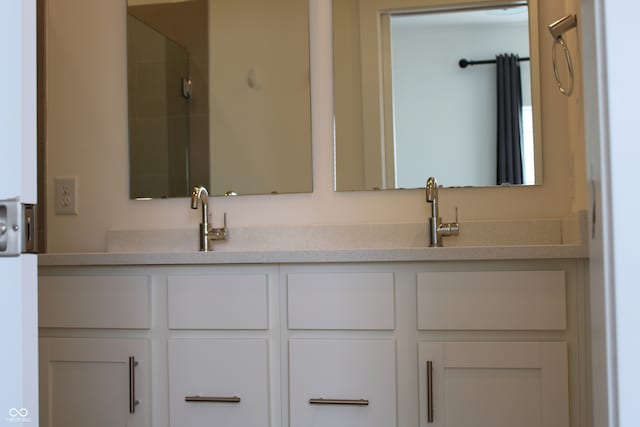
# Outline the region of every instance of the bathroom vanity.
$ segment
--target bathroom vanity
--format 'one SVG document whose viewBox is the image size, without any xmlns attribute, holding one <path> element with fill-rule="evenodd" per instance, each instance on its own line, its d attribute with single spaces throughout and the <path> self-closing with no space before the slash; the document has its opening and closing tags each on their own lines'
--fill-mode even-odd
<svg viewBox="0 0 640 427">
<path fill-rule="evenodd" d="M 40 343 L 41 421 L 43 426 L 199 426 L 212 425 L 318 427 L 399 426 L 587 426 L 586 253 L 584 245 L 566 245 L 374 249 L 227 251 L 204 253 L 121 253 L 46 255 L 40 257 Z"/>
</svg>

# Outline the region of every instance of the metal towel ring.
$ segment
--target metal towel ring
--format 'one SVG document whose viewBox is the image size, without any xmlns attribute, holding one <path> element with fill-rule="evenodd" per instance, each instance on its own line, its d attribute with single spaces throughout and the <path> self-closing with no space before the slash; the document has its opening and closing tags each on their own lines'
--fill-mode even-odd
<svg viewBox="0 0 640 427">
<path fill-rule="evenodd" d="M 554 41 L 552 51 L 552 58 L 554 75 L 557 87 L 562 94 L 566 96 L 571 96 L 574 88 L 574 71 L 571 57 L 570 52 L 562 36 L 555 38 Z M 567 64 L 569 76 L 568 88 L 565 88 L 559 77 L 556 55 L 558 45 L 562 47 L 565 59 Z"/>
</svg>

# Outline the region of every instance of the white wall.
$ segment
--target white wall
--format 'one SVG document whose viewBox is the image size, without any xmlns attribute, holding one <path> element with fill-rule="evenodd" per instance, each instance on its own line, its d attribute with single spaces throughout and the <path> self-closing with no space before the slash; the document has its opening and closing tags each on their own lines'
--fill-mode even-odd
<svg viewBox="0 0 640 427">
<path fill-rule="evenodd" d="M 210 194 L 222 195 L 231 190 L 239 194 L 297 193 L 310 191 L 312 187 L 311 164 L 311 125 L 309 97 L 308 6 L 299 0 L 209 0 L 210 51 L 209 84 L 211 89 L 209 98 L 210 132 Z"/>
<path fill-rule="evenodd" d="M 200 212 L 190 210 L 188 199 L 156 200 L 147 202 L 131 201 L 128 197 L 128 165 L 126 95 L 126 10 L 124 1 L 48 0 L 47 25 L 47 109 L 48 164 L 47 193 L 48 247 L 50 252 L 78 252 L 101 251 L 106 248 L 105 233 L 108 229 L 160 229 L 197 227 Z M 313 167 L 314 192 L 309 194 L 215 198 L 212 202 L 214 213 L 228 212 L 228 227 L 241 226 L 424 222 L 428 214 L 423 191 L 415 190 L 380 192 L 333 193 L 333 130 L 331 0 L 310 0 L 310 24 Z M 583 144 L 570 141 L 576 134 L 567 125 L 569 112 L 581 108 L 580 98 L 567 99 L 555 91 L 550 56 L 551 39 L 543 33 L 542 80 L 544 123 L 544 186 L 525 188 L 450 189 L 441 192 L 441 213 L 444 218 L 453 217 L 453 207 L 458 205 L 461 222 L 474 219 L 546 218 L 564 216 L 584 207 L 584 176 L 574 179 L 575 164 L 583 164 Z M 55 216 L 53 208 L 53 180 L 55 176 L 78 176 L 79 216 Z M 543 0 L 540 15 L 541 26 L 565 14 L 564 4 L 549 0 Z"/>
</svg>

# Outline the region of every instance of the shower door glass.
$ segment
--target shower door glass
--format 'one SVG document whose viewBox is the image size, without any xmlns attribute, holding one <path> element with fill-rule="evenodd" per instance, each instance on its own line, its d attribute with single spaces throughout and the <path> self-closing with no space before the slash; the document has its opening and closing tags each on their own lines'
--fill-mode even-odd
<svg viewBox="0 0 640 427">
<path fill-rule="evenodd" d="M 158 198 L 182 196 L 189 193 L 189 107 L 190 91 L 189 56 L 187 50 L 182 46 L 138 19 L 129 14 L 128 19 L 128 100 L 129 127 L 130 183 L 130 193 L 132 198 Z"/>
</svg>

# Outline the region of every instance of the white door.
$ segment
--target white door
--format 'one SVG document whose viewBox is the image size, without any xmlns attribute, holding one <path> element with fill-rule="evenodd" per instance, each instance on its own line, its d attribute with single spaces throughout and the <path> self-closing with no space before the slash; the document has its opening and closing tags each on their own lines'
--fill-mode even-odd
<svg viewBox="0 0 640 427">
<path fill-rule="evenodd" d="M 36 0 L 3 0 L 0 4 L 0 43 L 2 95 L 0 99 L 0 200 L 17 199 L 23 203 L 36 203 L 37 196 L 36 177 Z M 37 255 L 24 255 L 11 257 L 0 257 L 0 337 L 2 349 L 0 353 L 0 425 L 38 425 L 37 322 Z M 5 237 L 14 232 L 12 221 L 2 227 L 0 223 L 0 231 Z"/>
<path fill-rule="evenodd" d="M 585 112 L 585 133 L 587 145 L 587 169 L 590 188 L 590 218 L 591 222 L 590 267 L 592 397 L 593 425 L 598 427 L 635 426 L 640 425 L 640 416 L 637 410 L 638 397 L 637 386 L 640 376 L 637 364 L 640 359 L 640 345 L 637 338 L 637 332 L 640 322 L 637 249 L 640 236 L 636 223 L 640 203 L 637 196 L 637 172 L 639 155 L 637 114 L 640 91 L 637 75 L 640 58 L 628 51 L 630 41 L 640 39 L 640 30 L 635 19 L 640 12 L 640 3 L 626 1 L 582 0 L 581 18 Z"/>
</svg>

